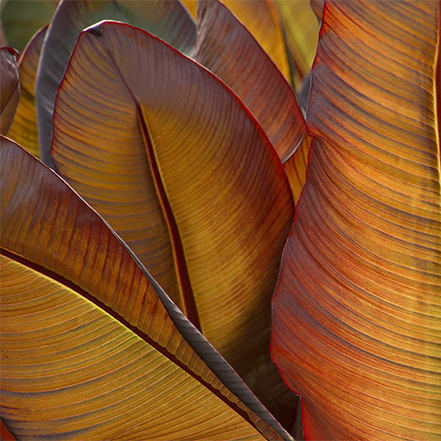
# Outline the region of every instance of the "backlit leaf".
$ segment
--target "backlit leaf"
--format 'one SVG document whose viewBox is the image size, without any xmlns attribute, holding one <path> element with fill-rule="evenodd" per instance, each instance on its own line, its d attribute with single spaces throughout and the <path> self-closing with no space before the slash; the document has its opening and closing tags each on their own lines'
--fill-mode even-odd
<svg viewBox="0 0 441 441">
<path fill-rule="evenodd" d="M 296 83 L 296 90 L 298 91 L 302 85 L 302 81 L 309 72 L 316 53 L 319 29 L 319 23 L 312 9 L 308 0 L 274 0 L 281 17 L 285 32 L 285 36 L 290 57 L 291 70 L 297 79 Z"/>
<path fill-rule="evenodd" d="M 5 47 L 0 49 L 0 134 L 4 135 L 8 133 L 10 127 L 13 121 L 16 110 L 20 97 L 20 89 L 19 74 L 17 64 L 17 59 L 18 53 L 12 48 Z"/>
<path fill-rule="evenodd" d="M 195 59 L 209 69 L 225 82 L 236 93 L 252 112 L 262 126 L 283 162 L 288 158 L 300 143 L 306 132 L 305 122 L 292 88 L 266 53 L 250 33 L 222 3 L 216 0 L 199 0 L 198 5 L 198 27 Z"/>
<path fill-rule="evenodd" d="M 253 389 L 269 390 L 264 385 L 273 381 L 267 372 L 275 369 L 269 355 L 270 325 L 270 300 L 277 278 L 282 250 L 292 222 L 293 203 L 289 185 L 279 159 L 261 128 L 239 99 L 220 81 L 208 71 L 158 39 L 134 27 L 113 22 L 106 22 L 81 34 L 58 94 L 55 111 L 52 153 L 57 170 L 104 217 L 129 245 L 168 294 Z M 277 396 L 268 390 L 269 397 L 277 403 Z"/>
<path fill-rule="evenodd" d="M 0 145 L 1 185 L 1 269 L 2 279 L 1 302 L 1 416 L 11 433 L 19 439 L 153 439 L 157 440 L 256 439 L 291 439 L 257 401 L 237 375 L 177 309 L 132 253 L 99 216 L 59 177 L 31 155 L 3 136 Z M 245 406 L 238 396 L 274 426 L 276 430 Z M 213 368 L 223 377 L 224 385 L 213 372 Z"/>
<path fill-rule="evenodd" d="M 341 1 L 326 3 L 317 58 L 313 69 L 311 98 L 306 122 L 313 137 L 307 181 L 298 205 L 293 230 L 286 249 L 280 279 L 273 302 L 274 312 L 272 349 L 274 358 L 289 385 L 303 396 L 306 439 L 405 440 L 439 440 L 441 436 L 441 258 L 440 138 L 439 127 L 440 97 L 440 3 L 436 1 L 403 1 L 397 2 Z"/>
<path fill-rule="evenodd" d="M 194 50 L 196 31 L 195 23 L 188 12 L 178 0 L 151 0 L 147 1 L 129 0 L 62 0 L 59 5 L 48 30 L 42 50 L 41 58 L 36 83 L 36 100 L 41 158 L 48 166 L 53 166 L 51 158 L 49 154 L 52 135 L 52 118 L 57 89 L 61 81 L 78 36 L 82 30 L 102 20 L 110 19 L 133 24 L 152 33 L 188 55 L 192 54 Z"/>
<path fill-rule="evenodd" d="M 287 47 L 284 41 L 282 23 L 277 10 L 272 0 L 225 0 L 221 2 L 240 20 L 259 43 L 278 67 L 286 79 L 292 84 L 292 76 L 289 63 Z"/>
<path fill-rule="evenodd" d="M 19 144 L 23 145 L 35 156 L 39 157 L 38 136 L 35 103 L 35 95 L 34 91 L 36 74 L 38 65 L 41 48 L 48 27 L 44 27 L 34 36 L 21 54 L 18 62 L 18 66 L 20 77 L 21 95 L 13 123 L 7 135 Z"/>
</svg>

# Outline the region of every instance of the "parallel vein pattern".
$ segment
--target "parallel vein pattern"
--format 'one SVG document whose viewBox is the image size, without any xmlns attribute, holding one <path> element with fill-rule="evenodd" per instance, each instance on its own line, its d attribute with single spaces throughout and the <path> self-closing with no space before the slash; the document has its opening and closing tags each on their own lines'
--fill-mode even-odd
<svg viewBox="0 0 441 441">
<path fill-rule="evenodd" d="M 318 55 L 313 70 L 313 83 L 307 122 L 313 138 L 307 183 L 299 202 L 294 227 L 285 254 L 283 269 L 274 300 L 273 356 L 291 387 L 303 395 L 306 439 L 326 439 L 437 440 L 441 435 L 441 234 L 439 104 L 439 30 L 440 5 L 438 1 L 362 2 L 343 2 L 326 3 Z"/>
</svg>

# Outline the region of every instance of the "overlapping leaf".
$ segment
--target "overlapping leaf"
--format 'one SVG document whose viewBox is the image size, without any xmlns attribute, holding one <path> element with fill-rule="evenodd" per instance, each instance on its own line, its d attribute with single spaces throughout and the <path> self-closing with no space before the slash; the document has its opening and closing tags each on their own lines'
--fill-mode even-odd
<svg viewBox="0 0 441 441">
<path fill-rule="evenodd" d="M 137 28 L 112 22 L 106 22 L 81 34 L 59 91 L 55 109 L 52 154 L 57 170 L 119 233 L 176 303 L 254 389 L 266 390 L 276 372 L 269 356 L 270 324 L 270 301 L 278 273 L 281 253 L 292 222 L 293 203 L 289 185 L 279 159 L 265 134 L 240 100 L 216 77 L 163 42 Z M 277 404 L 277 397 L 269 390 L 267 395 Z"/>
<path fill-rule="evenodd" d="M 288 52 L 283 35 L 282 23 L 277 10 L 272 0 L 258 0 L 254 1 L 240 0 L 226 0 L 222 2 L 241 21 L 262 47 L 278 67 L 286 79 L 291 83 L 293 82 L 288 56 Z"/>
<path fill-rule="evenodd" d="M 11 141 L 2 137 L 0 147 L 1 163 L 1 272 L 2 276 L 1 307 L 1 415 L 9 430 L 20 439 L 153 439 L 157 440 L 196 439 L 290 439 L 226 363 L 176 308 L 124 244 L 95 212 L 61 179 L 36 159 Z M 238 395 L 276 428 L 271 427 L 240 401 Z M 217 378 L 212 369 L 218 370 L 225 384 Z"/>
<path fill-rule="evenodd" d="M 297 103 L 294 91 L 278 69 L 252 35 L 222 3 L 216 0 L 200 0 L 198 4 L 198 27 L 195 59 L 209 69 L 225 82 L 240 97 L 257 119 L 268 136 L 283 163 L 291 155 L 306 134 L 306 128 L 303 116 Z"/>
<path fill-rule="evenodd" d="M 194 50 L 196 31 L 195 23 L 188 12 L 178 0 L 163 1 L 159 0 L 140 1 L 134 0 L 62 0 L 59 5 L 50 25 L 43 47 L 36 83 L 36 101 L 41 158 L 48 165 L 53 166 L 49 153 L 52 136 L 52 118 L 57 89 L 61 81 L 77 38 L 82 30 L 102 20 L 110 19 L 133 24 L 152 33 L 188 55 L 192 54 Z"/>
<path fill-rule="evenodd" d="M 326 3 L 317 60 L 313 69 L 312 92 L 307 120 L 313 137 L 307 182 L 297 208 L 295 224 L 285 252 L 280 280 L 274 299 L 273 356 L 289 385 L 303 396 L 306 439 L 325 439 L 438 440 L 441 435 L 441 230 L 439 101 L 440 73 L 440 5 L 438 1 L 404 2 L 339 1 Z"/>
<path fill-rule="evenodd" d="M 5 47 L 0 49 L 0 134 L 4 135 L 7 134 L 13 121 L 16 110 L 20 97 L 20 89 L 19 74 L 17 64 L 17 59 L 18 53 L 12 48 Z"/>
<path fill-rule="evenodd" d="M 7 135 L 21 145 L 25 145 L 28 151 L 39 158 L 38 135 L 35 104 L 35 95 L 34 91 L 35 85 L 35 81 L 41 49 L 47 29 L 46 27 L 37 32 L 20 55 L 18 66 L 20 78 L 21 95 L 17 108 L 13 123 Z"/>
<path fill-rule="evenodd" d="M 309 73 L 316 53 L 318 38 L 319 24 L 309 2 L 304 0 L 275 0 L 275 3 L 281 17 L 285 33 L 286 44 L 289 52 L 289 57 L 292 73 L 295 78 L 296 91 L 299 91 L 305 78 Z"/>
</svg>

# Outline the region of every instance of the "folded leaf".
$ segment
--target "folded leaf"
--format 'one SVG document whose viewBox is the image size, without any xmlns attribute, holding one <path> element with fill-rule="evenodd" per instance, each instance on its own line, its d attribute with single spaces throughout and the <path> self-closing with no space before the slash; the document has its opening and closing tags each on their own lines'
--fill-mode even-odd
<svg viewBox="0 0 441 441">
<path fill-rule="evenodd" d="M 289 385 L 303 396 L 306 439 L 407 440 L 438 440 L 441 436 L 441 222 L 439 113 L 440 109 L 440 3 L 435 1 L 355 2 L 326 2 L 317 59 L 313 68 L 311 97 L 307 120 L 313 138 L 307 181 L 298 205 L 293 230 L 286 249 L 280 279 L 273 302 L 274 312 L 272 349 L 274 358 Z"/>
<path fill-rule="evenodd" d="M 1 416 L 7 427 L 16 438 L 59 439 L 190 439 L 291 439 L 249 391 L 237 375 L 176 308 L 127 247 L 95 212 L 60 178 L 31 155 L 3 136 L 0 143 L 1 166 L 1 272 L 2 276 L 1 307 Z M 267 419 L 274 428 L 257 416 L 255 412 Z M 224 383 L 212 372 L 218 370 Z M 251 410 L 243 403 L 243 399 L 256 411 Z"/>
<path fill-rule="evenodd" d="M 47 26 L 35 34 L 21 54 L 18 62 L 18 66 L 20 78 L 21 96 L 17 108 L 13 123 L 8 133 L 8 137 L 16 141 L 18 144 L 23 145 L 35 156 L 39 157 L 38 136 L 37 122 L 35 104 L 35 95 L 34 91 L 35 85 L 35 81 L 41 49 L 47 29 Z"/>
<path fill-rule="evenodd" d="M 209 69 L 225 82 L 241 99 L 247 106 L 263 127 L 283 163 L 289 157 L 300 143 L 306 132 L 306 128 L 303 116 L 297 102 L 294 91 L 273 62 L 252 35 L 222 3 L 216 0 L 199 0 L 198 5 L 198 27 L 195 59 Z"/>
<path fill-rule="evenodd" d="M 267 371 L 274 369 L 269 354 L 270 326 L 270 300 L 277 278 L 282 250 L 292 222 L 293 202 L 287 179 L 279 159 L 263 131 L 239 99 L 211 73 L 158 39 L 137 28 L 113 22 L 105 22 L 81 34 L 58 93 L 54 118 L 53 158 L 57 170 L 112 226 L 128 244 L 175 302 L 248 383 L 265 389 Z"/>
<path fill-rule="evenodd" d="M 0 122 L 0 134 L 5 135 L 7 134 L 12 123 L 20 97 L 20 91 L 19 74 L 17 64 L 17 59 L 18 53 L 12 48 L 5 47 L 0 49 Z"/>
<path fill-rule="evenodd" d="M 110 19 L 130 23 L 152 33 L 188 55 L 192 54 L 194 50 L 196 31 L 195 23 L 188 12 L 178 0 L 170 0 L 166 1 L 158 0 L 141 1 L 135 0 L 62 0 L 59 5 L 48 30 L 42 50 L 41 58 L 35 87 L 40 149 L 42 160 L 51 167 L 53 166 L 49 153 L 52 135 L 52 118 L 57 89 L 61 81 L 78 36 L 82 30 L 102 20 Z"/>
</svg>

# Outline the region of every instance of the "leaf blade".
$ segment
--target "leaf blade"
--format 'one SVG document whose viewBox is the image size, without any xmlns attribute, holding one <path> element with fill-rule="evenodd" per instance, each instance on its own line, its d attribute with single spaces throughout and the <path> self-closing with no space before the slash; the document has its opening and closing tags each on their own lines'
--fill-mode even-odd
<svg viewBox="0 0 441 441">
<path fill-rule="evenodd" d="M 85 430 L 91 435 L 99 437 L 105 421 L 115 418 L 111 402 L 106 399 L 112 393 L 113 383 L 108 390 L 97 366 L 102 366 L 111 381 L 116 380 L 113 368 L 119 363 L 117 354 L 125 344 L 121 339 L 129 339 L 143 353 L 147 364 L 152 363 L 173 377 L 173 372 L 194 378 L 185 380 L 200 390 L 195 397 L 188 388 L 183 394 L 198 407 L 202 398 L 206 412 L 227 404 L 235 411 L 229 416 L 239 422 L 238 431 L 228 432 L 229 418 L 225 420 L 225 433 L 234 438 L 246 432 L 260 437 L 255 428 L 269 438 L 280 437 L 224 386 L 186 341 L 169 316 L 168 310 L 177 324 L 214 370 L 218 369 L 231 388 L 262 416 L 266 414 L 287 440 L 288 436 L 252 395 L 237 375 L 178 311 L 125 245 L 93 210 L 60 178 L 13 142 L 2 136 L 0 145 L 2 202 L 1 211 L 2 291 L 2 376 L 2 415 L 13 433 L 34 433 L 38 429 L 43 440 L 56 431 L 71 430 L 71 436 Z M 140 357 L 134 351 L 130 363 L 145 380 L 136 386 L 137 379 L 129 380 L 127 393 L 142 388 L 146 398 L 153 406 L 146 414 L 150 414 L 158 404 L 145 386 L 149 372 L 139 367 Z M 174 426 L 165 421 L 161 427 L 154 419 L 140 422 L 145 436 L 179 438 L 179 432 L 169 432 Z M 97 387 L 96 395 L 88 386 L 90 368 Z M 207 433 L 216 433 L 218 422 L 207 432 L 190 432 L 204 439 Z M 115 347 L 107 345 L 105 335 L 116 333 Z M 110 423 L 109 428 L 115 436 L 123 434 L 116 423 Z M 183 424 L 181 435 L 188 436 L 190 426 Z M 121 369 L 130 377 L 130 369 L 121 361 Z M 28 387 L 41 394 L 35 401 Z M 53 420 L 42 412 L 46 404 Z M 125 398 L 116 398 L 127 411 Z M 161 383 L 152 382 L 151 387 L 161 388 Z M 101 403 L 93 410 L 89 407 L 91 403 Z M 41 410 L 31 414 L 26 410 L 30 408 Z M 92 353 L 95 367 L 89 368 Z M 178 404 L 174 410 L 186 411 Z M 81 358 L 82 369 L 78 370 L 78 363 Z M 120 422 L 131 426 L 131 420 Z M 53 375 L 53 381 L 46 381 L 48 376 Z M 106 363 L 108 356 L 114 361 Z M 163 361 L 157 364 L 158 357 Z"/>
<path fill-rule="evenodd" d="M 53 157 L 59 172 L 105 217 L 138 254 L 135 241 L 124 234 L 131 225 L 149 225 L 148 213 L 156 203 L 156 216 L 163 219 L 162 202 L 165 197 L 172 209 L 183 246 L 182 258 L 171 242 L 166 263 L 171 267 L 179 257 L 186 263 L 203 332 L 246 381 L 261 385 L 252 360 L 259 356 L 270 371 L 273 367 L 269 354 L 270 299 L 277 276 L 281 251 L 291 223 L 293 206 L 291 192 L 281 163 L 263 131 L 240 100 L 208 71 L 148 34 L 129 26 L 109 22 L 82 34 L 59 92 L 54 120 Z M 169 233 L 169 223 L 166 219 L 155 224 L 155 235 L 151 239 L 153 227 L 144 229 L 144 237 L 154 243 L 161 230 L 165 238 Z M 131 206 L 131 217 L 126 216 L 126 188 L 150 202 Z M 150 174 L 149 167 L 158 168 L 161 182 Z M 184 304 L 178 294 L 168 291 L 179 306 Z M 172 276 L 166 276 L 164 282 L 160 274 L 154 273 L 160 284 L 168 282 Z M 106 105 L 110 95 L 119 106 Z M 72 122 L 82 130 L 71 131 Z M 149 154 L 158 166 L 149 163 Z M 164 250 L 162 241 L 155 249 Z M 96 65 L 88 60 L 101 60 Z"/>
<path fill-rule="evenodd" d="M 440 322 L 441 227 L 439 146 L 439 95 L 436 77 L 439 73 L 439 3 L 332 2 L 325 6 L 319 52 L 313 71 L 313 92 L 307 118 L 313 137 L 307 183 L 299 203 L 294 228 L 285 253 L 285 263 L 273 303 L 276 312 L 273 333 L 273 356 L 290 384 L 303 395 L 305 414 L 305 436 L 313 439 L 328 438 L 437 439 L 441 429 L 436 417 L 439 412 L 440 340 L 436 332 Z M 321 86 L 321 97 L 314 84 Z"/>
</svg>

